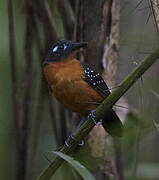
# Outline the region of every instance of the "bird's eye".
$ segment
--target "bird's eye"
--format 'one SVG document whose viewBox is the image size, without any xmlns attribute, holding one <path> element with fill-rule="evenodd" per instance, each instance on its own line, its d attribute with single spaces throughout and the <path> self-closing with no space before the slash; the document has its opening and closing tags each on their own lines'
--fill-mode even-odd
<svg viewBox="0 0 159 180">
<path fill-rule="evenodd" d="M 53 53 L 57 53 L 62 50 L 65 50 L 67 47 L 67 45 L 63 44 L 65 45 L 61 44 L 60 45 L 56 45 L 52 50 Z"/>
</svg>

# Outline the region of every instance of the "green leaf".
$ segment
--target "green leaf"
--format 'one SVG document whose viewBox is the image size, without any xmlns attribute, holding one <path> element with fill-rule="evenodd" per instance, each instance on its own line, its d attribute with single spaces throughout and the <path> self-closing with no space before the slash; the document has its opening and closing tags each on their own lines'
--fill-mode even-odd
<svg viewBox="0 0 159 180">
<path fill-rule="evenodd" d="M 95 179 L 92 174 L 87 170 L 89 169 L 87 169 L 81 164 L 77 161 L 71 157 L 67 155 L 60 152 L 54 152 L 55 154 L 59 156 L 66 161 L 72 166 L 76 169 L 76 170 L 81 176 L 84 180 L 95 180 Z"/>
</svg>

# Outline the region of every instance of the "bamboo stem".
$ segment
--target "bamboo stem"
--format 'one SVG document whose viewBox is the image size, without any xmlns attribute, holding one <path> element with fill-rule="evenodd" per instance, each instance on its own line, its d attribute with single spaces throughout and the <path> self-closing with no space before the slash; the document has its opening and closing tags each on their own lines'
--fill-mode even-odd
<svg viewBox="0 0 159 180">
<path fill-rule="evenodd" d="M 123 96 L 128 89 L 143 75 L 145 71 L 149 69 L 149 68 L 159 57 L 159 49 L 158 49 L 155 51 L 149 56 L 137 67 L 136 67 L 134 71 L 129 74 L 116 90 L 111 93 L 96 109 L 96 117 L 95 119 L 97 122 L 104 118 L 105 113 L 119 100 L 121 96 Z M 80 127 L 74 132 L 73 137 L 75 138 L 71 139 L 70 137 L 68 144 L 69 144 L 69 148 L 65 145 L 61 148 L 60 152 L 67 154 L 68 154 L 72 153 L 74 149 L 77 145 L 91 130 L 95 125 L 91 118 L 87 118 L 89 119 Z M 38 179 L 39 180 L 49 180 L 51 177 L 62 164 L 64 160 L 59 157 L 60 156 L 55 156 L 54 160 L 53 161 L 44 171 L 40 176 Z"/>
</svg>

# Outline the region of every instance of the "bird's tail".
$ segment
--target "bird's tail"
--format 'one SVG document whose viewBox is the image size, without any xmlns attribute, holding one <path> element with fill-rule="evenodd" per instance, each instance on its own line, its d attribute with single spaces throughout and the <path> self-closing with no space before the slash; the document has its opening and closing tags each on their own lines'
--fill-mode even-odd
<svg viewBox="0 0 159 180">
<path fill-rule="evenodd" d="M 104 128 L 111 136 L 116 137 L 121 137 L 123 134 L 123 125 L 121 121 L 117 115 L 114 110 L 110 110 L 107 114 L 106 112 L 105 118 L 102 120 L 102 124 Z"/>
</svg>

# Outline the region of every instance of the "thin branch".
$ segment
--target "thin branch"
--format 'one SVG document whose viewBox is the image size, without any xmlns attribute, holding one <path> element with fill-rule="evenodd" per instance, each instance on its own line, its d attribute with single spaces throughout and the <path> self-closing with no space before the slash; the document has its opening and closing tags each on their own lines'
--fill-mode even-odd
<svg viewBox="0 0 159 180">
<path fill-rule="evenodd" d="M 67 0 L 59 0 L 58 2 L 58 6 L 59 10 L 63 17 L 63 21 L 65 28 L 64 28 L 66 31 L 66 35 L 67 39 L 73 39 L 73 33 L 75 22 L 75 15 L 69 1 Z"/>
<path fill-rule="evenodd" d="M 27 163 L 28 167 L 34 166 L 35 162 L 35 157 L 37 149 L 40 129 L 42 119 L 44 111 L 43 112 L 44 106 L 45 95 L 43 91 L 44 91 L 44 84 L 41 78 L 40 80 L 40 85 L 36 88 L 38 88 L 37 108 L 35 118 L 32 123 L 32 127 L 29 129 L 31 129 L 29 134 L 30 134 L 29 140 L 28 151 L 28 156 Z M 33 18 L 33 21 L 32 28 L 34 31 L 35 43 L 37 51 L 39 63 L 41 68 L 41 64 L 43 59 L 43 47 L 40 39 L 40 35 L 38 30 L 37 23 L 35 20 L 35 18 Z M 34 169 L 32 168 L 31 167 L 28 171 L 27 175 L 27 179 L 33 179 L 33 173 Z"/>
<path fill-rule="evenodd" d="M 32 54 L 33 34 L 32 28 L 33 20 L 33 12 L 28 3 L 26 3 L 26 23 L 25 42 L 24 52 L 25 54 L 25 61 L 24 78 L 22 81 L 22 83 L 19 94 L 19 107 L 18 107 L 21 114 L 20 115 L 21 124 L 20 125 L 20 131 L 19 154 L 21 162 L 18 173 L 19 173 L 17 178 L 25 180 L 27 176 L 27 169 L 28 149 L 28 141 L 30 133 L 29 132 L 30 129 L 29 128 L 31 117 L 30 118 L 31 102 L 31 95 L 32 75 L 32 60 L 33 62 Z"/>
<path fill-rule="evenodd" d="M 50 41 L 51 43 L 58 40 L 59 39 L 59 35 L 56 31 L 54 19 L 51 12 L 48 2 L 46 1 L 39 0 L 40 5 L 39 9 L 36 10 L 37 14 L 42 21 L 44 25 L 45 41 L 47 45 Z M 49 108 L 51 117 L 51 121 L 55 138 L 58 144 L 59 143 L 63 143 L 63 139 L 64 139 L 67 132 L 66 131 L 66 122 L 62 122 L 65 121 L 63 117 L 64 114 L 59 112 L 62 110 L 63 112 L 63 107 L 60 105 L 58 110 L 60 122 L 60 126 L 63 127 L 61 132 L 57 131 L 57 122 L 55 118 L 55 116 L 53 104 L 49 96 Z M 67 26 L 72 26 L 66 28 L 70 28 L 68 33 L 73 34 L 73 31 L 75 19 L 74 14 L 72 10 L 72 8 L 69 3 L 68 0 L 61 0 L 61 9 L 63 6 L 65 12 L 60 12 L 65 14 L 63 14 L 63 16 L 67 16 L 66 18 L 67 22 Z M 43 12 L 42 14 L 41 12 L 42 10 Z M 41 11 L 40 10 L 41 8 Z"/>
<path fill-rule="evenodd" d="M 149 12 L 146 22 L 147 25 L 149 21 L 152 14 L 152 12 Z"/>
<path fill-rule="evenodd" d="M 21 179 L 21 163 L 22 161 L 20 155 L 20 146 L 21 148 L 20 141 L 20 127 L 19 114 L 17 96 L 17 80 L 16 63 L 16 43 L 15 32 L 14 17 L 12 0 L 8 0 L 7 2 L 8 10 L 8 14 L 9 32 L 9 40 L 10 58 L 11 75 L 12 91 L 12 100 L 13 114 L 14 126 L 16 134 L 16 159 L 17 157 L 16 166 L 16 177 L 17 179 Z"/>
<path fill-rule="evenodd" d="M 137 121 L 136 123 L 136 127 L 135 140 L 136 144 L 135 142 L 134 153 L 133 160 L 134 158 L 132 173 L 134 179 L 137 179 L 138 166 L 139 162 L 139 158 L 138 154 L 139 156 L 140 145 L 141 131 L 141 127 L 139 122 L 141 121 Z M 141 76 L 140 80 L 141 78 L 141 82 L 142 84 L 140 84 L 139 89 L 139 97 L 141 110 L 143 111 L 144 104 L 143 103 L 143 98 L 142 94 L 144 93 L 142 93 L 143 81 Z"/>
<path fill-rule="evenodd" d="M 159 10 L 156 9 L 159 9 L 157 6 L 157 2 L 156 4 L 154 0 L 154 4 L 152 0 L 149 0 L 150 5 L 152 14 L 153 16 L 154 22 L 158 36 L 159 34 L 159 23 L 158 25 L 159 22 L 157 20 L 157 14 L 158 16 L 159 14 Z M 158 11 L 158 14 L 157 13 Z M 158 17 L 158 19 L 159 19 L 159 18 Z"/>
<path fill-rule="evenodd" d="M 69 0 L 71 6 L 74 12 L 75 12 L 76 6 L 76 1 L 77 1 L 79 0 L 74 1 L 76 0 Z"/>
<path fill-rule="evenodd" d="M 105 99 L 101 105 L 96 108 L 96 116 L 95 118 L 96 122 L 100 121 L 104 116 L 105 114 L 127 91 L 144 73 L 145 71 L 149 69 L 152 64 L 156 62 L 159 57 L 159 49 L 158 49 L 155 51 L 149 56 L 131 73 L 123 81 L 119 87 L 114 91 Z M 71 154 L 77 145 L 92 129 L 95 125 L 91 118 L 89 117 L 88 116 L 88 120 L 83 123 L 83 125 L 76 130 L 73 135 L 74 138 L 73 139 L 69 138 L 68 145 L 69 143 L 69 147 L 65 145 L 61 148 L 60 152 L 67 154 Z M 62 164 L 64 162 L 59 156 L 55 156 L 54 160 L 49 166 L 40 176 L 38 179 L 41 180 L 49 180 L 51 177 Z"/>
<path fill-rule="evenodd" d="M 123 156 L 122 155 L 121 142 L 119 139 L 114 139 L 114 143 L 115 157 L 116 171 L 118 179 L 119 180 L 124 180 L 125 179 L 124 175 L 123 171 L 124 173 L 123 168 L 123 157 L 122 159 Z"/>
<path fill-rule="evenodd" d="M 47 91 L 47 97 L 48 101 L 49 111 L 51 113 L 49 113 L 51 121 L 52 128 L 52 132 L 53 131 L 56 142 L 56 144 L 58 144 L 60 140 L 58 134 L 57 122 L 55 114 L 55 104 L 53 102 L 52 98 L 50 98 L 50 95 Z"/>
<path fill-rule="evenodd" d="M 137 4 L 133 9 L 131 13 L 133 13 L 143 2 L 143 0 L 140 0 Z"/>
<path fill-rule="evenodd" d="M 58 39 L 58 34 L 55 27 L 56 27 L 56 25 L 53 17 L 52 14 L 50 7 L 48 3 L 48 1 L 38 0 L 38 7 L 35 0 L 34 11 L 34 13 L 35 11 L 40 21 L 43 23 L 44 27 L 44 31 L 46 35 L 47 39 L 47 44 L 51 42 L 57 41 Z"/>
<path fill-rule="evenodd" d="M 59 35 L 56 31 L 56 29 L 55 22 L 51 13 L 51 10 L 47 1 L 44 2 L 44 1 L 39 0 L 40 3 L 45 3 L 40 5 L 42 6 L 40 7 L 39 8 L 37 14 L 41 15 L 40 16 L 40 18 L 44 26 L 43 25 L 44 33 L 44 44 L 45 48 L 44 49 L 48 48 L 48 44 L 52 43 L 53 42 L 58 40 L 59 39 Z M 53 133 L 57 144 L 58 144 L 59 140 L 59 138 L 57 129 L 57 120 L 55 114 L 55 100 L 53 103 L 53 101 L 50 97 L 49 91 L 48 90 L 50 88 L 47 84 L 43 82 L 45 79 L 45 78 L 42 73 L 43 92 L 44 91 L 45 91 L 46 97 L 47 100 L 48 98 L 48 107 L 51 123 Z M 43 12 L 43 6 L 45 5 L 43 14 L 41 14 L 41 9 Z M 57 114 L 59 114 L 59 111 L 57 111 Z M 51 24 L 49 24 L 50 22 L 51 20 Z M 52 29 L 50 32 L 50 28 Z M 47 88 L 48 86 L 48 89 Z"/>
<path fill-rule="evenodd" d="M 60 105 L 59 107 L 60 119 L 60 128 L 61 126 L 60 131 L 61 129 L 60 134 L 60 143 L 63 144 L 64 143 L 67 136 L 67 127 L 66 116 L 65 112 L 66 113 L 64 106 Z"/>
<path fill-rule="evenodd" d="M 16 131 L 17 132 L 19 128 L 18 117 L 17 101 L 16 97 L 17 93 L 17 86 L 16 88 L 17 83 L 16 66 L 16 52 L 15 47 L 16 49 L 16 44 L 15 31 L 14 22 L 13 7 L 12 0 L 8 0 L 8 14 L 9 30 L 9 37 L 10 53 L 10 61 L 11 71 L 12 87 L 12 99 L 13 105 L 14 119 Z"/>
<path fill-rule="evenodd" d="M 77 34 L 78 30 L 77 32 L 78 28 L 77 30 L 78 26 L 79 22 L 78 24 L 79 20 L 79 3 L 80 5 L 79 0 L 76 0 L 75 5 L 75 15 L 76 19 L 74 27 L 73 37 L 73 41 L 74 40 L 78 41 L 77 36 L 78 38 Z"/>
</svg>

